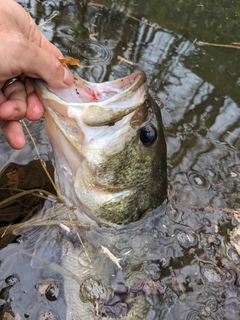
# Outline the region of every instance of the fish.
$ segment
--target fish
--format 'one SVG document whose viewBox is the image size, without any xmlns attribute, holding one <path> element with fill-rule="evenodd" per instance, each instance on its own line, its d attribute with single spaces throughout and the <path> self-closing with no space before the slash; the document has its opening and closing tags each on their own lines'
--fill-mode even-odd
<svg viewBox="0 0 240 320">
<path fill-rule="evenodd" d="M 57 320 L 98 320 L 102 319 L 143 320 L 153 317 L 165 292 L 165 288 L 161 283 L 158 268 L 153 272 L 153 261 L 166 260 L 163 246 L 158 238 L 160 234 L 164 234 L 162 219 L 166 212 L 167 180 L 166 146 L 160 108 L 148 93 L 145 73 L 140 70 L 121 79 L 100 83 L 92 83 L 75 76 L 74 83 L 69 89 L 51 89 L 42 80 L 34 80 L 37 93 L 45 108 L 46 129 L 54 153 L 55 180 L 64 201 L 46 210 L 42 210 L 28 221 L 9 228 L 18 240 L 11 243 L 0 250 L 1 271 L 1 282 L 0 291 L 4 301 L 2 312 L 4 317 L 14 314 L 16 319 L 26 318 L 40 320 L 48 319 Z"/>
<path fill-rule="evenodd" d="M 99 83 L 89 82 L 77 76 L 74 77 L 74 84 L 68 89 L 56 89 L 50 88 L 41 80 L 34 80 L 37 93 L 46 110 L 45 115 L 47 133 L 55 155 L 55 181 L 67 206 L 76 208 L 76 213 L 80 221 L 84 217 L 90 222 L 109 225 L 127 224 L 138 220 L 148 212 L 160 206 L 167 196 L 167 179 L 166 146 L 160 108 L 158 104 L 152 99 L 147 90 L 146 75 L 143 71 L 138 71 L 120 79 Z"/>
</svg>

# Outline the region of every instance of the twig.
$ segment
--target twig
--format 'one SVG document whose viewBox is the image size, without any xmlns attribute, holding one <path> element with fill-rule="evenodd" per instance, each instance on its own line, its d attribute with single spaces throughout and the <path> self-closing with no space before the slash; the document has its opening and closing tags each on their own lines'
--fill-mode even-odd
<svg viewBox="0 0 240 320">
<path fill-rule="evenodd" d="M 80 236 L 78 232 L 76 230 L 76 233 L 80 242 L 87 257 L 90 263 L 91 263 L 91 260 L 87 252 Z M 68 211 L 68 216 L 70 221 L 73 222 L 72 218 L 69 212 Z"/>
<path fill-rule="evenodd" d="M 234 136 L 232 137 L 240 138 L 240 137 L 234 134 L 229 131 L 226 131 L 228 134 Z"/>
<path fill-rule="evenodd" d="M 120 56 L 117 56 L 117 59 L 126 63 L 130 64 L 131 65 L 135 65 L 135 63 L 128 60 Z"/>
<path fill-rule="evenodd" d="M 119 263 L 119 259 L 114 256 L 110 251 L 109 249 L 103 246 L 101 246 L 101 247 L 103 251 L 103 253 L 105 253 L 118 267 L 118 268 L 122 269 L 121 265 Z"/>
<path fill-rule="evenodd" d="M 240 49 L 240 45 L 236 45 L 232 44 L 233 45 L 222 44 L 212 43 L 200 41 L 198 41 L 197 44 L 202 45 L 206 45 L 210 46 L 217 47 L 229 48 Z"/>
<path fill-rule="evenodd" d="M 11 226 L 12 222 L 11 222 L 4 231 L 1 236 L 2 239 L 5 235 L 10 226 Z"/>
<path fill-rule="evenodd" d="M 22 191 L 19 193 L 9 197 L 0 202 L 0 208 L 12 201 L 16 199 L 26 195 L 31 194 L 40 198 L 42 198 L 48 200 L 50 199 L 47 197 L 45 197 L 38 193 L 44 193 L 48 195 L 49 196 L 53 196 L 53 194 L 45 190 L 39 189 L 33 189 L 31 190 L 26 190 Z M 51 201 L 56 202 L 53 198 Z M 14 189 L 17 190 L 21 190 L 19 189 Z"/>
<path fill-rule="evenodd" d="M 63 202 L 61 195 L 59 192 L 59 191 L 54 182 L 47 169 L 46 170 L 46 165 L 44 161 L 41 157 L 39 151 L 33 138 L 24 120 L 21 120 L 21 121 L 23 124 L 31 139 L 37 154 L 39 160 L 45 172 L 49 179 L 57 194 L 57 198 L 62 202 Z"/>
<path fill-rule="evenodd" d="M 60 15 L 60 12 L 58 11 L 54 13 L 49 17 L 49 18 L 42 23 L 37 26 L 40 27 L 54 19 L 56 16 Z"/>
<path fill-rule="evenodd" d="M 69 220 L 56 220 L 42 219 L 36 218 L 38 219 L 33 218 L 30 220 L 26 221 L 16 224 L 7 227 L 11 230 L 9 231 L 16 230 L 21 230 L 25 228 L 39 226 L 59 226 L 63 225 L 71 227 L 74 224 L 79 225 L 79 222 L 73 222 L 75 221 L 70 222 Z M 0 229 L 0 232 L 4 232 L 5 230 L 2 226 Z M 83 226 L 88 226 L 88 224 L 87 224 Z"/>
</svg>

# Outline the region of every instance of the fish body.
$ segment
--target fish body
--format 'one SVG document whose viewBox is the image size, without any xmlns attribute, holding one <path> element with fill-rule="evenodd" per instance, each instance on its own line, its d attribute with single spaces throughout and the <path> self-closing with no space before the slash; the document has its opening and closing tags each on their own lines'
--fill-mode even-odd
<svg viewBox="0 0 240 320">
<path fill-rule="evenodd" d="M 73 84 L 70 88 L 61 90 L 48 88 L 45 83 L 39 80 L 35 81 L 37 92 L 46 110 L 46 122 L 47 132 L 55 154 L 55 180 L 66 205 L 77 207 L 79 220 L 84 216 L 91 221 L 107 225 L 124 224 L 138 220 L 148 212 L 158 207 L 166 197 L 167 184 L 166 167 L 166 147 L 163 130 L 160 108 L 147 92 L 145 72 L 138 71 L 128 76 L 117 80 L 98 84 L 86 81 L 76 76 Z"/>
<path fill-rule="evenodd" d="M 2 281 L 0 289 L 4 302 L 0 307 L 0 314 L 6 317 L 13 313 L 16 319 L 27 318 L 37 320 L 97 320 L 104 319 L 141 320 L 158 318 L 158 308 L 165 290 L 161 283 L 158 269 L 153 273 L 152 261 L 158 261 L 164 254 L 164 250 L 156 235 L 164 233 L 161 220 L 166 208 L 161 205 L 166 197 L 167 188 L 166 167 L 166 149 L 159 106 L 154 101 L 147 92 L 146 77 L 143 72 L 136 72 L 124 78 L 100 84 L 90 83 L 76 77 L 73 86 L 68 89 L 60 90 L 48 88 L 45 83 L 39 80 L 35 81 L 37 92 L 46 110 L 46 122 L 47 132 L 55 155 L 55 180 L 66 205 L 62 203 L 42 212 L 14 229 L 13 233 L 21 236 L 21 241 L 10 244 L 0 251 Z"/>
</svg>

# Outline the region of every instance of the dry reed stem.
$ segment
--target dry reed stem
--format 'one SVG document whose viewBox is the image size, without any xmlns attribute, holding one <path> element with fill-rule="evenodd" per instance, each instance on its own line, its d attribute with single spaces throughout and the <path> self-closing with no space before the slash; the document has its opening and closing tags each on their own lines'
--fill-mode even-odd
<svg viewBox="0 0 240 320">
<path fill-rule="evenodd" d="M 120 264 L 119 263 L 119 259 L 112 254 L 109 249 L 101 245 L 101 247 L 103 251 L 103 253 L 107 255 L 110 259 L 111 260 L 118 266 L 118 268 L 122 270 L 122 268 Z"/>
<path fill-rule="evenodd" d="M 76 232 L 77 236 L 80 242 L 87 257 L 90 263 L 91 263 L 91 260 L 87 252 L 80 236 L 77 230 Z M 70 221 L 73 222 L 72 218 L 69 212 L 68 211 L 68 216 Z"/>
<path fill-rule="evenodd" d="M 229 48 L 240 49 L 240 45 L 236 45 L 232 44 L 231 45 L 225 44 L 209 43 L 209 42 L 198 41 L 197 44 L 202 45 L 206 45 L 210 46 L 217 47 Z"/>
<path fill-rule="evenodd" d="M 63 202 L 61 195 L 53 180 L 46 167 L 46 165 L 44 161 L 41 157 L 39 151 L 35 142 L 26 124 L 24 120 L 22 120 L 22 122 L 25 128 L 28 133 L 36 151 L 37 155 L 38 158 L 46 174 L 55 190 L 56 191 L 58 200 L 61 200 L 59 201 Z"/>
<path fill-rule="evenodd" d="M 131 65 L 135 65 L 135 63 L 128 60 L 120 56 L 117 56 L 117 59 L 126 63 L 130 64 Z"/>
<path fill-rule="evenodd" d="M 17 224 L 11 225 L 11 224 L 7 227 L 2 227 L 0 228 L 0 232 L 4 233 L 6 230 L 7 229 L 8 231 L 19 230 L 30 227 L 50 226 L 59 226 L 63 225 L 71 227 L 74 225 L 78 226 L 79 225 L 79 221 L 59 220 L 53 220 L 38 218 L 32 218 L 31 220 L 25 221 Z M 88 223 L 84 224 L 83 223 L 80 225 L 85 226 L 89 226 L 89 224 Z"/>
<path fill-rule="evenodd" d="M 11 196 L 4 200 L 0 202 L 0 208 L 5 206 L 11 202 L 23 196 L 31 194 L 40 198 L 42 198 L 46 200 L 48 200 L 50 199 L 46 196 L 41 195 L 40 193 L 44 193 L 48 195 L 49 196 L 54 196 L 53 194 L 45 190 L 39 189 L 25 190 L 17 189 L 13 189 L 16 191 L 21 191 L 21 192 L 15 195 Z M 57 200 L 51 199 L 52 202 L 57 202 Z M 1 188 L 4 189 L 6 188 Z"/>
<path fill-rule="evenodd" d="M 57 16 L 61 14 L 60 13 L 58 10 L 57 12 L 53 13 L 49 18 L 42 23 L 37 26 L 40 27 L 44 25 L 45 24 L 46 24 L 52 20 Z"/>
</svg>

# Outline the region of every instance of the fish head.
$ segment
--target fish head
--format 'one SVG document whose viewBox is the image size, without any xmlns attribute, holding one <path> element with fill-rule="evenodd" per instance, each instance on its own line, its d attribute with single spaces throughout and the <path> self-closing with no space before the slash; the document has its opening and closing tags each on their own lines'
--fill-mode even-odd
<svg viewBox="0 0 240 320">
<path fill-rule="evenodd" d="M 100 83 L 94 83 L 88 82 L 76 76 L 73 85 L 67 89 L 50 89 L 42 80 L 35 80 L 35 84 L 38 95 L 46 110 L 45 114 L 47 131 L 55 156 L 55 181 L 67 205 L 75 206 L 80 213 L 100 223 L 109 224 L 124 224 L 138 220 L 146 213 L 158 207 L 166 199 L 167 185 L 166 160 L 166 147 L 163 130 L 160 108 L 147 92 L 145 72 L 138 71 L 128 76 L 117 80 Z"/>
</svg>

